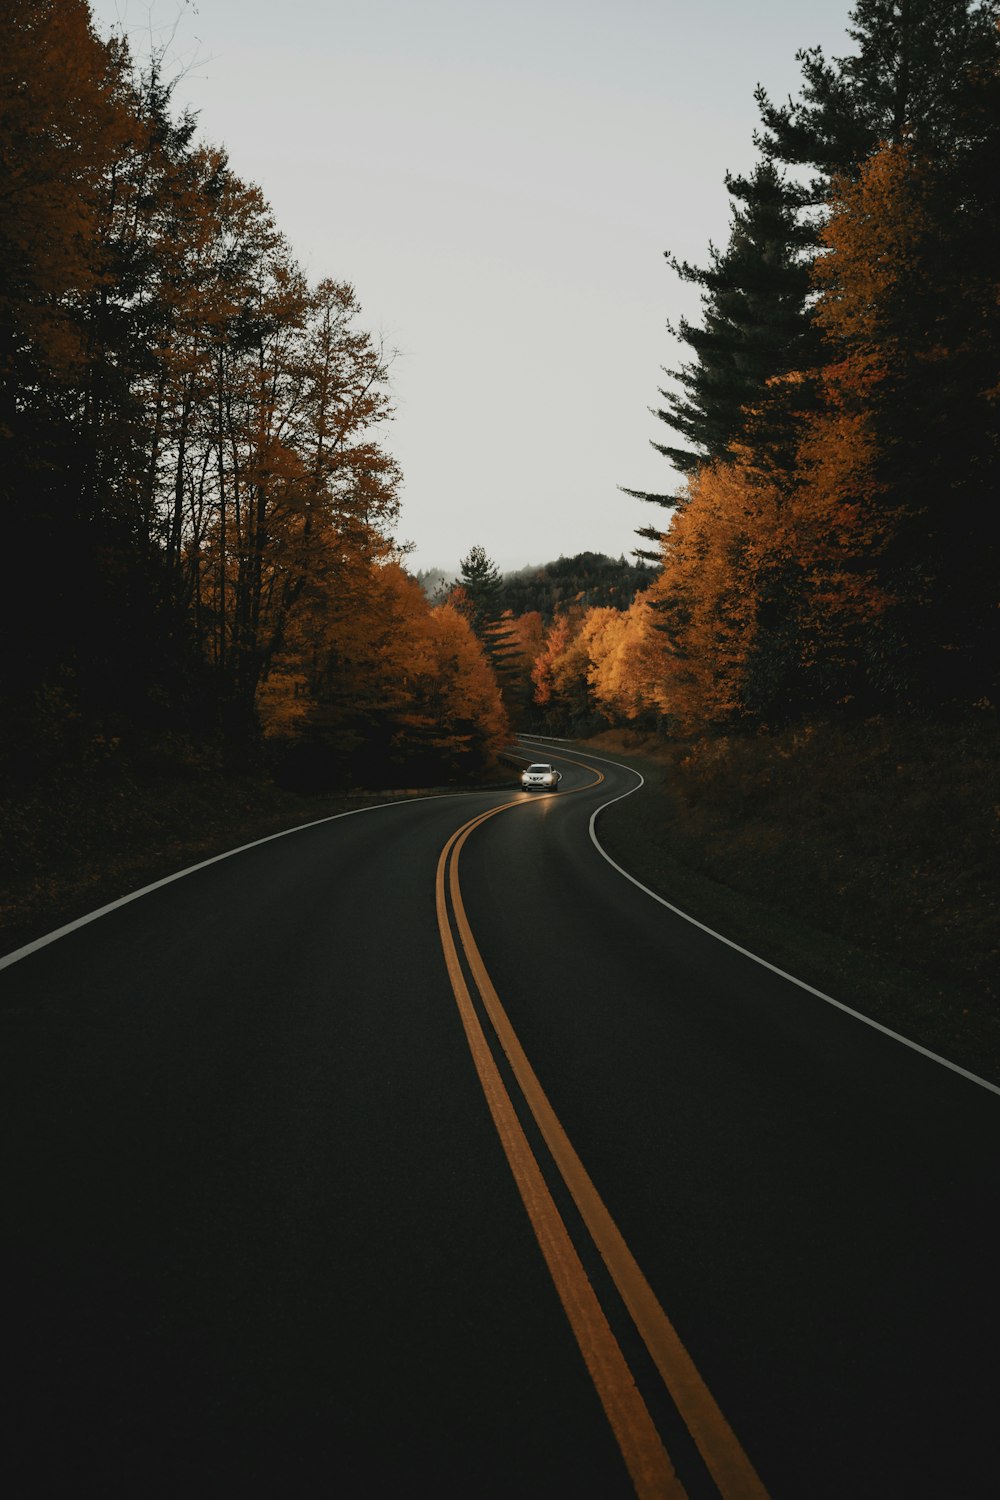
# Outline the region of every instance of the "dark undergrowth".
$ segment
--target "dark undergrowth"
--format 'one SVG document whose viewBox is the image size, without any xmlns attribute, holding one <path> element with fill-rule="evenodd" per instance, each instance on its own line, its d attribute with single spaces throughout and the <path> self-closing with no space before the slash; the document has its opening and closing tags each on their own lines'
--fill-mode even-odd
<svg viewBox="0 0 1000 1500">
<path fill-rule="evenodd" d="M 852 726 L 818 726 L 770 737 L 671 742 L 614 731 L 589 742 L 634 763 L 647 778 L 647 790 L 603 814 L 601 836 L 615 857 L 676 904 L 778 965 L 951 1059 L 1000 1081 L 1000 945 L 997 927 L 1000 860 L 1000 768 L 996 722 L 985 718 L 959 726 L 901 724 L 878 721 Z"/>
</svg>

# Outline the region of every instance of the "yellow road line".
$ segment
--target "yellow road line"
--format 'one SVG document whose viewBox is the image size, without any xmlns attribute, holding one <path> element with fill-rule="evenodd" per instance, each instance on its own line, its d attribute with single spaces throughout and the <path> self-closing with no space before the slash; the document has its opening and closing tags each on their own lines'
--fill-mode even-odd
<svg viewBox="0 0 1000 1500">
<path fill-rule="evenodd" d="M 566 789 L 571 792 L 586 790 L 605 782 L 605 775 L 593 767 L 565 755 L 559 754 L 556 758 L 578 766 L 596 777 L 596 780 L 580 788 Z"/>
<path fill-rule="evenodd" d="M 640 1500 L 686 1500 L 686 1495 L 543 1178 L 494 1061 L 471 1000 L 451 932 L 445 894 L 445 868 L 458 833 L 448 842 L 439 859 L 436 881 L 437 916 L 446 963 L 469 1047 L 497 1132 L 549 1271 Z M 498 811 L 520 803 L 508 803 L 472 821 L 472 827 Z"/>
<path fill-rule="evenodd" d="M 564 1131 L 526 1057 L 484 965 L 463 907 L 458 872 L 459 855 L 471 832 L 490 816 L 518 803 L 513 802 L 480 815 L 459 829 L 447 845 L 437 874 L 443 877 L 445 856 L 454 848 L 448 885 L 457 928 L 472 973 L 489 1016 L 531 1112 L 598 1249 L 652 1357 L 724 1500 L 767 1500 L 767 1492 L 737 1438 L 711 1394 L 610 1215 Z"/>
</svg>

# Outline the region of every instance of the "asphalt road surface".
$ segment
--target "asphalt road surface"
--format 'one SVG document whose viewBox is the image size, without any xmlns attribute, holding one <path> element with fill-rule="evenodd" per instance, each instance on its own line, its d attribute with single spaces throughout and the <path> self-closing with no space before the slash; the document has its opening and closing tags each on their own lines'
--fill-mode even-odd
<svg viewBox="0 0 1000 1500">
<path fill-rule="evenodd" d="M 601 807 L 638 786 L 634 772 L 573 751 L 556 795 L 487 792 L 385 805 L 268 840 L 158 886 L 0 968 L 0 1131 L 3 1137 L 0 1485 L 6 1495 L 211 1496 L 718 1497 L 730 1500 L 966 1500 L 998 1496 L 1000 1095 L 905 1045 L 691 924 L 630 881 L 600 853 Z"/>
</svg>

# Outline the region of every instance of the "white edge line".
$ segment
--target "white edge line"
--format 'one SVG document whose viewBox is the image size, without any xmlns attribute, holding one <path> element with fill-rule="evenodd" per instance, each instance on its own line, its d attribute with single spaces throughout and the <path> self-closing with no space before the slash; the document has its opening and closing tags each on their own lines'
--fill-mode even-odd
<svg viewBox="0 0 1000 1500">
<path fill-rule="evenodd" d="M 0 971 L 53 942 L 113 911 L 171 883 L 216 863 L 279 838 L 352 815 L 430 800 L 442 800 L 448 797 L 474 795 L 476 793 L 440 793 L 429 796 L 402 799 L 349 810 L 288 828 L 241 846 L 229 850 L 176 872 L 117 899 L 63 926 L 0 958 Z"/>
<path fill-rule="evenodd" d="M 600 813 L 612 805 L 639 790 L 646 783 L 641 773 L 620 763 L 584 750 L 583 755 L 615 766 L 639 778 L 636 786 L 600 805 L 591 816 L 589 824 L 590 838 L 601 856 L 623 877 L 654 900 L 682 919 L 744 956 L 844 1013 L 986 1090 L 1000 1097 L 1000 1087 L 928 1049 L 803 981 L 694 918 L 656 893 L 620 866 L 606 851 L 596 836 L 595 826 Z"/>
</svg>

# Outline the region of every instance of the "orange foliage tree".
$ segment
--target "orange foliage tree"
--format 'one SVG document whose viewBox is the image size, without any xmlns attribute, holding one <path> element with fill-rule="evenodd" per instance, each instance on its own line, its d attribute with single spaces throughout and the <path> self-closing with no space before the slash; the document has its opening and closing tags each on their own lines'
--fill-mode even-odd
<svg viewBox="0 0 1000 1500">
<path fill-rule="evenodd" d="M 770 567 L 782 543 L 780 499 L 776 483 L 755 470 L 746 461 L 708 465 L 689 481 L 689 495 L 664 539 L 663 570 L 647 593 L 663 641 L 655 666 L 660 678 L 654 689 L 656 703 L 685 730 L 732 725 L 748 715 L 746 688 L 748 662 L 758 635 L 759 581 Z"/>
<path fill-rule="evenodd" d="M 666 688 L 667 665 L 665 639 L 656 627 L 656 615 L 644 592 L 624 611 L 613 610 L 591 622 L 588 677 L 595 703 L 612 723 L 654 722 L 657 716 L 668 711 Z"/>
<path fill-rule="evenodd" d="M 579 638 L 584 612 L 577 606 L 556 614 L 545 632 L 543 643 L 532 669 L 532 680 L 535 686 L 535 703 L 543 710 L 548 729 L 560 732 L 582 723 L 592 714 L 593 704 L 587 676 L 589 660 L 585 644 Z"/>
<path fill-rule="evenodd" d="M 4 553 L 19 567 L 42 568 L 48 605 L 34 611 L 31 630 L 25 631 L 13 590 L 7 590 L 0 608 L 0 632 L 18 648 L 5 652 L 0 672 L 8 715 L 16 698 L 28 704 L 39 690 L 75 693 L 79 705 L 84 674 L 100 710 L 126 693 L 134 669 L 141 664 L 150 678 L 156 671 L 151 600 L 161 581 L 156 559 L 140 555 L 135 545 L 136 492 L 131 475 L 99 495 L 91 483 L 99 355 L 95 339 L 95 310 L 110 293 L 101 249 L 109 186 L 118 163 L 133 150 L 140 128 L 132 108 L 126 59 L 96 38 L 86 0 L 0 0 L 0 430 L 0 502 L 4 514 Z M 128 472 L 128 457 L 119 451 L 120 468 Z"/>
<path fill-rule="evenodd" d="M 997 373 L 1000 368 L 1000 279 L 994 254 L 1000 214 L 981 173 L 1000 169 L 1000 79 L 969 80 L 970 138 L 937 159 L 921 154 L 915 142 L 886 146 L 868 161 L 855 182 L 837 181 L 816 276 L 821 295 L 815 315 L 826 337 L 830 359 L 823 372 L 824 408 L 802 444 L 801 525 L 819 548 L 811 629 L 819 640 L 834 627 L 847 661 L 849 685 L 869 705 L 928 706 L 997 691 L 998 640 L 995 577 L 999 558 L 989 513 L 1000 468 Z M 993 106 L 977 140 L 972 106 L 985 91 Z"/>
<path fill-rule="evenodd" d="M 328 596 L 318 595 L 309 609 L 298 617 L 261 687 L 260 704 L 266 733 L 277 743 L 300 742 L 291 759 L 291 775 L 315 784 L 423 784 L 468 776 L 491 763 L 507 738 L 507 725 L 494 674 L 467 620 L 448 603 L 432 609 L 419 585 L 396 563 L 375 564 L 354 561 Z"/>
<path fill-rule="evenodd" d="M 115 56 L 94 36 L 87 0 L 63 0 L 57 5 L 36 0 L 0 0 L 0 134 L 6 146 L 0 156 L 0 379 L 2 437 L 9 440 L 18 380 L 29 390 L 42 373 L 64 377 L 80 368 L 87 356 L 83 309 L 101 277 L 95 250 L 101 218 L 103 190 L 109 169 L 136 133 L 135 121 L 121 100 L 122 70 Z"/>
</svg>

